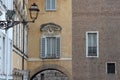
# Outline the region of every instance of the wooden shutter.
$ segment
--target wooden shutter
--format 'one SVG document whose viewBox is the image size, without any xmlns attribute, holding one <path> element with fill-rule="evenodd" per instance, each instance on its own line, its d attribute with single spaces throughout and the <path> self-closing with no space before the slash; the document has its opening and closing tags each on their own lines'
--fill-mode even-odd
<svg viewBox="0 0 120 80">
<path fill-rule="evenodd" d="M 50 6 L 52 6 L 50 4 L 51 0 L 46 0 L 46 10 L 50 10 Z"/>
<path fill-rule="evenodd" d="M 52 0 L 52 5 L 51 6 L 53 10 L 56 10 L 56 0 Z"/>
<path fill-rule="evenodd" d="M 57 41 L 57 48 L 56 53 L 57 51 L 56 56 L 58 58 L 60 58 L 60 37 L 55 38 L 57 39 L 56 43 Z"/>
<path fill-rule="evenodd" d="M 46 42 L 44 37 L 42 37 L 41 40 L 41 58 L 45 58 L 46 54 L 45 56 L 45 50 Z"/>
</svg>

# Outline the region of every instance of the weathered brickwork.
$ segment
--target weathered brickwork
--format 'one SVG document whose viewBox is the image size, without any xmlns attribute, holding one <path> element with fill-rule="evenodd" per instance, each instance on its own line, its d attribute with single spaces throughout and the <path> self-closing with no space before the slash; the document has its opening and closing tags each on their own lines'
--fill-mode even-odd
<svg viewBox="0 0 120 80">
<path fill-rule="evenodd" d="M 120 36 L 119 38 L 120 32 L 120 1 L 118 0 L 73 0 L 72 3 L 72 18 L 73 22 L 72 27 L 72 44 L 73 62 L 73 80 L 119 80 L 120 78 L 120 57 L 119 59 L 120 53 Z M 92 58 L 86 57 L 86 31 L 98 31 L 99 33 L 99 57 L 97 58 Z M 106 63 L 108 62 L 115 62 L 116 65 L 115 70 L 116 68 L 116 73 L 114 74 L 107 74 L 106 71 Z"/>
</svg>

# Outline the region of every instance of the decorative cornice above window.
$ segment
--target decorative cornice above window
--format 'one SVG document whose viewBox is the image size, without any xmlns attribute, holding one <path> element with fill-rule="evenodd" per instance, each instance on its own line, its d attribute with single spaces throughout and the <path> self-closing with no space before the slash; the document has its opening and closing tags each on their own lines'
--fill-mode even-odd
<svg viewBox="0 0 120 80">
<path fill-rule="evenodd" d="M 50 33 L 48 34 L 56 32 L 60 32 L 62 29 L 60 26 L 53 23 L 49 23 L 41 25 L 40 30 L 40 31 Z"/>
</svg>

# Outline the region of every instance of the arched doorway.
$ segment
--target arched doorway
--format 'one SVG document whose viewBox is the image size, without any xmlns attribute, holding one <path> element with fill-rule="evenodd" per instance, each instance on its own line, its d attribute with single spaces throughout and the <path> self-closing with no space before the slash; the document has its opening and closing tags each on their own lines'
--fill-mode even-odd
<svg viewBox="0 0 120 80">
<path fill-rule="evenodd" d="M 69 80 L 67 75 L 60 71 L 55 69 L 46 69 L 48 70 L 44 70 L 37 73 L 30 79 L 32 80 Z"/>
</svg>

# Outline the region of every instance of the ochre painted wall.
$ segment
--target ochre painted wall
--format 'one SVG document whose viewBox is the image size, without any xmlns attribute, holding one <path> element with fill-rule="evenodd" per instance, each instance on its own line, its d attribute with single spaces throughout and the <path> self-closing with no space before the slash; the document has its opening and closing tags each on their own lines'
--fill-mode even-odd
<svg viewBox="0 0 120 80">
<path fill-rule="evenodd" d="M 13 59 L 12 57 L 13 61 L 12 59 L 13 63 L 11 64 L 13 64 L 13 68 L 19 69 L 22 70 L 22 57 L 21 56 L 17 54 L 13 51 L 13 57 L 12 55 Z"/>
<path fill-rule="evenodd" d="M 51 60 L 46 60 L 45 59 L 44 64 L 53 64 L 58 65 L 64 67 L 72 76 L 72 14 L 71 10 L 72 12 L 71 0 L 57 0 L 57 10 L 55 11 L 46 11 L 45 8 L 46 0 L 29 0 L 29 4 L 28 7 L 30 7 L 30 3 L 31 4 L 35 2 L 39 7 L 40 11 L 38 17 L 38 19 L 34 22 L 36 23 L 30 23 L 29 26 L 28 36 L 29 50 L 28 68 L 31 72 L 31 75 L 33 71 L 39 67 L 43 65 L 43 61 L 40 57 L 40 44 L 41 34 L 40 27 L 42 24 L 49 23 L 54 23 L 60 26 L 61 26 L 62 30 L 60 35 L 61 37 L 61 58 L 59 59 L 53 60 L 55 59 Z"/>
<path fill-rule="evenodd" d="M 22 56 L 21 56 L 13 51 L 12 58 L 12 63 L 13 67 L 12 65 L 13 69 L 15 68 L 21 70 L 22 70 Z M 27 61 L 28 60 L 24 59 L 24 70 L 28 69 L 27 68 Z"/>
</svg>

